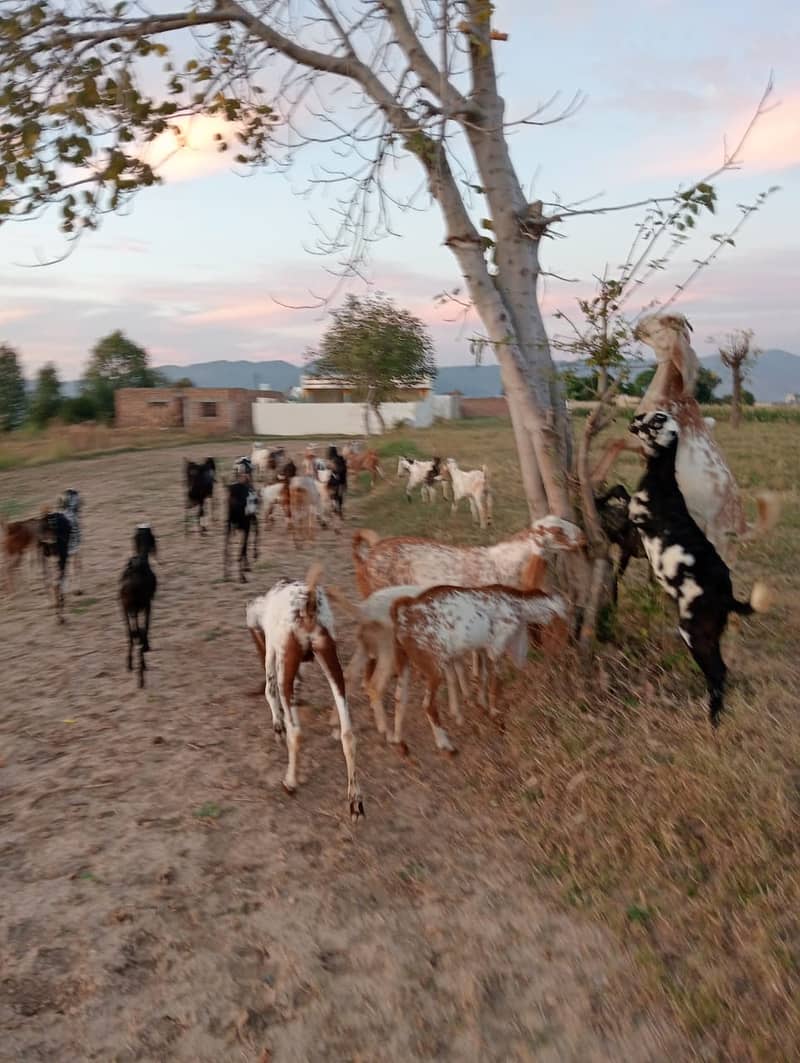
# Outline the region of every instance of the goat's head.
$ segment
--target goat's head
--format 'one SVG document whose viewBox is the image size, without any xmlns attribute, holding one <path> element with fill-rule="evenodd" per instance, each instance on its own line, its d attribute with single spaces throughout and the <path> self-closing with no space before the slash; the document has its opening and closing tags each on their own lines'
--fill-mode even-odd
<svg viewBox="0 0 800 1063">
<path fill-rule="evenodd" d="M 398 459 L 397 473 L 397 477 L 399 477 L 405 473 L 410 473 L 410 469 L 414 459 L 409 459 L 402 455 L 400 455 Z"/>
<path fill-rule="evenodd" d="M 570 552 L 583 548 L 586 544 L 586 538 L 582 529 L 573 523 L 557 516 L 550 514 L 533 522 L 531 526 L 531 533 L 536 543 L 541 549 L 558 550 Z"/>
<path fill-rule="evenodd" d="M 658 365 L 672 365 L 679 375 L 678 394 L 670 394 L 674 388 L 661 378 L 665 398 L 676 399 L 687 395 L 693 397 L 699 370 L 698 359 L 691 345 L 691 326 L 684 316 L 677 314 L 650 314 L 641 319 L 634 332 L 635 338 L 651 347 L 655 353 Z"/>
<path fill-rule="evenodd" d="M 152 553 L 154 557 L 157 556 L 157 543 L 150 524 L 146 523 L 137 525 L 134 535 L 134 550 L 137 555 L 145 557 Z"/>
<path fill-rule="evenodd" d="M 631 422 L 628 430 L 641 441 L 645 455 L 652 457 L 676 448 L 679 436 L 679 426 L 673 417 L 667 412 L 661 410 L 657 410 L 637 415 Z"/>
</svg>

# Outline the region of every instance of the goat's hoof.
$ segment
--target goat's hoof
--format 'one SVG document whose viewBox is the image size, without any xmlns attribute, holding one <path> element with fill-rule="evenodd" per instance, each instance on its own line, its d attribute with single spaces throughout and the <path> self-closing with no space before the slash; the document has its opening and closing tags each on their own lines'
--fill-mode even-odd
<svg viewBox="0 0 800 1063">
<path fill-rule="evenodd" d="M 240 576 L 240 578 L 239 582 L 242 583 L 247 583 L 248 581 L 243 572 Z"/>
<path fill-rule="evenodd" d="M 359 796 L 350 800 L 350 809 L 351 819 L 355 821 L 361 818 L 365 818 L 364 806 L 362 798 Z"/>
<path fill-rule="evenodd" d="M 273 723 L 273 730 L 276 737 L 281 738 L 285 735 L 285 725 L 281 722 L 279 723 Z"/>
<path fill-rule="evenodd" d="M 80 596 L 83 595 L 83 591 L 81 589 L 77 589 L 73 592 L 76 596 Z"/>
<path fill-rule="evenodd" d="M 282 782 L 282 786 L 284 790 L 287 794 L 291 796 L 295 796 L 296 792 L 296 786 L 293 786 L 287 783 L 285 779 Z"/>
<path fill-rule="evenodd" d="M 401 757 L 405 758 L 409 757 L 409 747 L 405 741 L 396 742 L 390 740 L 390 744 L 394 747 Z"/>
</svg>

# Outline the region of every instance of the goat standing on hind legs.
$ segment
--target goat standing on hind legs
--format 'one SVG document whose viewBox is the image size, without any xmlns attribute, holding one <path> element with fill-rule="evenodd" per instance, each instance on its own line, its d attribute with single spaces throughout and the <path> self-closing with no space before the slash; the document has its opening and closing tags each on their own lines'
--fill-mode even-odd
<svg viewBox="0 0 800 1063">
<path fill-rule="evenodd" d="M 157 579 L 150 566 L 148 558 L 151 553 L 156 556 L 158 546 L 149 524 L 142 524 L 137 527 L 134 537 L 135 556 L 128 561 L 120 582 L 120 597 L 128 635 L 128 648 L 127 667 L 129 671 L 133 670 L 133 645 L 136 640 L 139 644 L 139 688 L 144 687 L 144 673 L 146 669 L 144 654 L 150 651 L 149 630 L 152 602 L 157 586 Z M 144 619 L 140 625 L 140 613 Z"/>
<path fill-rule="evenodd" d="M 729 568 L 691 515 L 676 478 L 676 458 L 680 431 L 677 421 L 665 411 L 654 411 L 634 417 L 629 429 L 639 440 L 647 461 L 647 469 L 629 505 L 630 518 L 639 530 L 646 553 L 656 579 L 669 596 L 677 601 L 679 618 L 678 631 L 705 676 L 708 688 L 710 722 L 716 727 L 724 707 L 724 688 L 727 669 L 720 652 L 720 641 L 731 613 L 743 615 L 768 611 L 771 595 L 763 583 L 755 582 L 748 602 L 740 602 L 734 597 Z"/>
</svg>

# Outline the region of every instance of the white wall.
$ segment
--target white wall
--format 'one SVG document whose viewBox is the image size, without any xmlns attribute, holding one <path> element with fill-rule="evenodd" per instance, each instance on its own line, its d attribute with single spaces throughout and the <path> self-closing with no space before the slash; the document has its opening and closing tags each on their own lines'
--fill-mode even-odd
<svg viewBox="0 0 800 1063">
<path fill-rule="evenodd" d="M 363 403 L 280 403 L 263 399 L 252 403 L 253 430 L 256 435 L 275 436 L 343 435 L 359 435 L 363 433 Z M 402 423 L 415 427 L 430 427 L 435 417 L 457 417 L 458 407 L 457 396 L 434 396 L 419 402 L 398 402 L 381 404 L 381 411 L 388 430 Z M 370 431 L 377 434 L 379 427 L 374 417 L 370 418 Z"/>
</svg>

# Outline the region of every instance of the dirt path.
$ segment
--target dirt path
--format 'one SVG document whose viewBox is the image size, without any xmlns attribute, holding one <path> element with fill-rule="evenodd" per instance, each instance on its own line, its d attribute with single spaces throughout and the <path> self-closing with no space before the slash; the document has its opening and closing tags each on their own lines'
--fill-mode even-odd
<svg viewBox="0 0 800 1063">
<path fill-rule="evenodd" d="M 85 495 L 84 598 L 68 595 L 67 624 L 59 630 L 35 572 L 26 564 L 21 587 L 0 612 L 0 1060 L 219 1061 L 592 1060 L 660 1060 L 683 1056 L 679 1037 L 657 1018 L 613 1012 L 603 1003 L 607 988 L 630 964 L 598 928 L 552 912 L 533 893 L 525 851 L 498 817 L 496 796 L 477 787 L 483 757 L 503 748 L 476 720 L 454 731 L 463 752 L 453 761 L 438 758 L 425 723 L 412 715 L 407 729 L 413 757 L 405 762 L 379 743 L 363 701 L 354 706 L 367 819 L 353 828 L 346 815 L 344 758 L 327 727 L 329 692 L 312 668 L 304 674 L 303 697 L 318 711 L 305 710 L 299 793 L 292 800 L 280 789 L 286 751 L 276 745 L 263 698 L 251 696 L 262 676 L 244 625 L 244 601 L 281 574 L 300 575 L 313 554 L 289 549 L 282 535 L 262 536 L 262 556 L 249 587 L 222 582 L 220 527 L 205 541 L 182 537 L 179 450 L 166 450 L 70 463 L 0 476 L 0 495 L 33 513 L 69 485 Z M 152 519 L 161 557 L 146 691 L 124 669 L 124 634 L 115 594 L 135 522 Z M 353 588 L 347 538 L 328 537 L 322 551 L 329 580 Z"/>
</svg>

